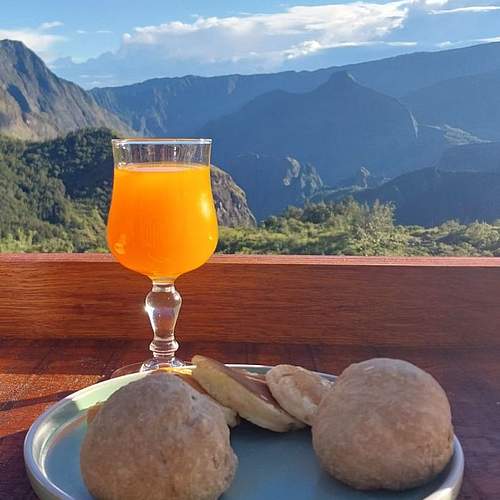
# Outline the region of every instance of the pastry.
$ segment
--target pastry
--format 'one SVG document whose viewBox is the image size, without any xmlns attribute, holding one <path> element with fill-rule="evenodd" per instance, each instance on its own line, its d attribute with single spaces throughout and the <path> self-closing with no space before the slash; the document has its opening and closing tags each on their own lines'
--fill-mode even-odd
<svg viewBox="0 0 500 500">
<path fill-rule="evenodd" d="M 272 394 L 282 408 L 297 419 L 311 426 L 319 404 L 325 394 L 332 386 L 332 382 L 325 379 L 318 374 L 297 366 L 282 364 L 271 368 L 266 374 L 266 382 Z"/>
<path fill-rule="evenodd" d="M 268 388 L 264 377 L 255 375 L 251 373 L 229 367 L 213 359 L 198 355 L 193 357 L 192 362 L 195 366 L 193 370 L 193 376 L 213 398 L 221 404 L 233 409 L 243 418 L 261 427 L 278 432 L 284 432 L 302 427 L 305 425 L 287 413 L 274 398 Z"/>
</svg>

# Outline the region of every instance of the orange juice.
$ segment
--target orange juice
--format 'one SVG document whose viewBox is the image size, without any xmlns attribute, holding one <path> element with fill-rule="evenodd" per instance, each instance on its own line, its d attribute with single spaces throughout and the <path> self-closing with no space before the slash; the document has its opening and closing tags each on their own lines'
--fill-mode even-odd
<svg viewBox="0 0 500 500">
<path fill-rule="evenodd" d="M 110 251 L 123 266 L 148 276 L 153 279 L 173 279 L 186 272 L 194 269 L 206 262 L 215 249 L 218 237 L 217 222 L 210 181 L 210 167 L 203 165 L 190 165 L 177 163 L 163 164 L 142 164 L 115 167 L 112 200 L 109 214 L 107 238 Z"/>
</svg>

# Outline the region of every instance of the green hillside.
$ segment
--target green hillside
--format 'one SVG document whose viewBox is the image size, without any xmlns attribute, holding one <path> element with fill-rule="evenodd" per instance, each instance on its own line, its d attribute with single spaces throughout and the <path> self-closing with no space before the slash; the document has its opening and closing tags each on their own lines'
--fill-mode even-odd
<svg viewBox="0 0 500 500">
<path fill-rule="evenodd" d="M 425 228 L 418 226 L 404 226 L 394 224 L 394 206 L 376 203 L 372 206 L 363 205 L 350 199 L 339 203 L 309 205 L 302 209 L 291 207 L 282 216 L 269 218 L 256 228 L 222 228 L 218 250 L 223 253 L 342 255 L 451 256 L 500 256 L 500 220 L 490 224 L 477 222 L 466 225 L 453 221 L 449 221 L 437 227 Z"/>
<path fill-rule="evenodd" d="M 105 153 L 94 146 L 101 141 L 110 142 L 111 132 L 101 129 L 93 131 L 91 135 L 86 135 L 81 132 L 72 134 L 64 140 L 60 139 L 43 143 L 25 143 L 4 138 L 0 138 L 0 196 L 2 211 L 0 222 L 0 235 L 3 251 L 12 251 L 27 248 L 33 251 L 86 251 L 92 249 L 105 250 L 104 229 L 105 193 L 103 189 L 97 189 L 92 197 L 85 196 L 85 189 L 67 182 L 67 177 L 80 166 L 92 165 L 97 168 L 106 164 Z"/>
<path fill-rule="evenodd" d="M 39 143 L 28 143 L 0 137 L 0 251 L 62 251 L 69 252 L 106 251 L 105 224 L 111 192 L 113 168 L 110 143 L 113 136 L 111 131 L 104 129 L 88 129 L 70 133 L 65 137 Z M 245 194 L 224 171 L 214 167 L 212 175 L 213 190 L 220 224 L 247 226 L 256 223 L 248 207 Z"/>
</svg>

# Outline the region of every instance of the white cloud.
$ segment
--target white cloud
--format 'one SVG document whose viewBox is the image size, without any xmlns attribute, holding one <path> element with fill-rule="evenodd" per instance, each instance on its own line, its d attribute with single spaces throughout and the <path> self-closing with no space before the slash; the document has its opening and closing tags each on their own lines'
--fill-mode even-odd
<svg viewBox="0 0 500 500">
<path fill-rule="evenodd" d="M 441 42 L 435 44 L 436 47 L 444 49 L 465 46 L 473 44 L 492 43 L 500 42 L 500 35 L 495 37 L 483 38 L 472 39 L 458 40 L 452 41 L 448 40 Z"/>
<path fill-rule="evenodd" d="M 436 42 L 436 47 L 441 48 L 448 48 L 456 46 L 462 43 L 463 42 L 457 41 L 453 42 L 449 40 L 441 42 L 437 43 Z"/>
<path fill-rule="evenodd" d="M 500 6 L 490 5 L 482 5 L 478 6 L 467 6 L 449 9 L 431 10 L 430 13 L 434 15 L 452 14 L 463 13 L 486 13 L 500 10 Z"/>
<path fill-rule="evenodd" d="M 283 12 L 271 14 L 256 14 L 225 17 L 198 17 L 191 22 L 174 21 L 158 25 L 137 27 L 130 33 L 124 33 L 120 56 L 139 51 L 154 52 L 163 59 L 187 60 L 197 60 L 201 63 L 252 60 L 270 69 L 287 60 L 305 56 L 325 49 L 343 46 L 355 46 L 378 41 L 402 26 L 408 14 L 412 1 L 395 1 L 382 4 L 358 1 L 352 3 L 316 6 L 297 6 L 288 8 Z"/>
<path fill-rule="evenodd" d="M 481 43 L 491 43 L 500 42 L 500 36 L 495 36 L 497 37 L 482 38 L 474 40 L 474 42 Z"/>
<path fill-rule="evenodd" d="M 47 32 L 51 29 L 62 26 L 62 23 L 58 21 L 52 21 L 50 22 L 46 22 L 35 28 L 28 28 L 28 27 L 13 29 L 4 29 L 0 27 L 0 39 L 9 39 L 21 41 L 28 47 L 33 50 L 47 61 L 53 60 L 53 55 L 52 50 L 55 45 L 65 40 L 65 37 Z"/>
<path fill-rule="evenodd" d="M 38 29 L 43 31 L 52 29 L 53 28 L 59 27 L 63 26 L 63 23 L 60 21 L 51 21 L 49 22 L 45 22 L 40 25 Z"/>
<path fill-rule="evenodd" d="M 414 41 L 395 41 L 391 42 L 386 42 L 386 45 L 397 47 L 414 47 L 418 45 L 418 42 Z"/>
<path fill-rule="evenodd" d="M 228 17 L 196 17 L 190 22 L 173 21 L 157 25 L 136 27 L 132 32 L 123 34 L 122 45 L 117 54 L 118 58 L 136 57 L 140 54 L 159 61 L 190 62 L 203 66 L 219 63 L 257 64 L 259 70 L 274 70 L 287 61 L 308 56 L 331 48 L 384 44 L 395 47 L 408 47 L 417 45 L 416 41 L 384 41 L 403 27 L 413 12 L 428 14 L 465 13 L 489 12 L 499 10 L 500 6 L 466 5 L 467 0 L 449 0 L 397 0 L 381 3 L 362 1 L 325 5 L 284 7 L 285 11 L 269 14 L 240 14 Z"/>
<path fill-rule="evenodd" d="M 112 34 L 113 32 L 114 31 L 108 30 L 104 30 L 90 31 L 82 29 L 78 29 L 77 28 L 76 33 L 81 35 L 88 34 Z"/>
<path fill-rule="evenodd" d="M 309 6 L 281 6 L 281 12 L 265 14 L 238 13 L 224 17 L 210 17 L 194 16 L 184 21 L 174 20 L 157 25 L 139 26 L 122 35 L 121 45 L 117 50 L 104 53 L 81 64 L 62 61 L 57 70 L 64 76 L 82 81 L 81 74 L 95 75 L 95 82 L 101 74 L 113 73 L 114 77 L 112 84 L 125 83 L 153 77 L 193 74 L 205 75 L 265 72 L 300 67 L 306 59 L 322 61 L 330 56 L 321 53 L 338 47 L 399 47 L 402 52 L 418 45 L 435 44 L 436 40 L 413 41 L 412 28 L 425 17 L 440 13 L 462 13 L 491 12 L 500 8 L 493 5 L 477 5 L 489 0 L 396 0 L 380 2 L 376 0 L 339 0 L 343 3 Z M 456 42 L 442 42 L 442 48 L 449 47 Z M 451 34 L 443 34 L 446 41 Z M 333 56 L 328 62 L 334 62 Z"/>
</svg>

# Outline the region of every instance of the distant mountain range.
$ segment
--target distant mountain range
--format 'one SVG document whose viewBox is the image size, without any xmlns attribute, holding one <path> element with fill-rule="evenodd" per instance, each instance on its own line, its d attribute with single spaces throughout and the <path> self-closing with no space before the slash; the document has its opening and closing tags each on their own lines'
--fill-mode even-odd
<svg viewBox="0 0 500 500">
<path fill-rule="evenodd" d="M 132 133 L 131 129 L 115 115 L 97 104 L 93 97 L 75 84 L 59 78 L 50 71 L 39 57 L 20 42 L 3 39 L 0 43 L 0 132 L 21 139 L 36 140 L 52 138 L 80 128 L 105 126 L 124 134 Z"/>
<path fill-rule="evenodd" d="M 292 71 L 269 74 L 245 75 L 233 75 L 210 77 L 189 76 L 172 78 L 156 78 L 140 83 L 117 87 L 97 88 L 90 91 L 100 105 L 115 113 L 131 127 L 142 134 L 157 136 L 193 135 L 208 122 L 237 111 L 255 97 L 274 90 L 282 90 L 296 93 L 309 92 L 327 81 L 334 72 L 349 72 L 358 83 L 382 93 L 399 98 L 419 89 L 430 86 L 442 81 L 465 76 L 491 72 L 500 68 L 500 43 L 489 43 L 464 48 L 433 52 L 422 52 L 344 66 L 297 72 Z M 467 126 L 455 126 L 469 130 Z"/>
<path fill-rule="evenodd" d="M 408 225 L 414 224 L 432 227 L 451 219 L 456 219 L 463 223 L 469 223 L 476 220 L 491 222 L 500 219 L 500 142 L 463 145 L 451 148 L 444 152 L 441 158 L 433 167 L 414 171 L 400 176 L 370 189 L 351 189 L 350 194 L 358 201 L 372 204 L 377 200 L 384 203 L 394 203 L 397 223 Z"/>
<path fill-rule="evenodd" d="M 448 80 L 441 81 L 430 86 L 419 89 L 401 98 L 413 113 L 417 120 L 423 123 L 439 125 L 445 124 L 455 127 L 462 128 L 482 138 L 490 140 L 500 140 L 500 62 L 496 71 L 464 76 Z"/>
<path fill-rule="evenodd" d="M 419 89 L 433 85 L 441 81 L 471 75 L 491 72 L 500 68 L 500 42 L 496 42 L 454 49 L 430 52 L 419 52 L 344 66 L 338 69 L 350 72 L 360 83 L 386 94 L 399 98 Z"/>
<path fill-rule="evenodd" d="M 436 165 L 437 169 L 444 171 L 455 171 L 484 172 L 493 172 L 500 173 L 500 142 L 492 142 L 488 143 L 470 144 L 453 147 L 445 151 Z"/>
<path fill-rule="evenodd" d="M 382 170 L 391 171 L 396 165 L 401 172 L 400 162 L 405 161 L 405 155 L 417 141 L 418 129 L 408 110 L 396 99 L 359 85 L 347 72 L 337 72 L 332 75 L 329 80 L 310 92 L 298 94 L 282 91 L 273 91 L 259 96 L 234 113 L 210 122 L 200 131 L 200 135 L 214 138 L 214 156 L 217 161 L 227 166 L 233 172 L 232 160 L 239 154 L 255 152 L 283 157 L 289 155 L 301 161 L 312 163 L 326 183 L 331 184 L 350 175 L 361 166 L 367 165 L 370 170 L 378 171 Z"/>
<path fill-rule="evenodd" d="M 396 178 L 376 188 L 354 194 L 354 198 L 358 201 L 372 204 L 377 200 L 383 203 L 390 202 L 394 204 L 397 223 L 407 225 L 420 225 L 430 227 L 438 225 L 446 221 L 455 219 L 463 223 L 469 223 L 476 220 L 490 222 L 500 219 L 500 173 L 460 171 L 443 171 L 434 167 L 411 172 Z"/>
<path fill-rule="evenodd" d="M 447 147 L 458 139 L 450 136 L 446 128 L 420 126 L 406 107 L 396 99 L 361 85 L 345 72 L 336 72 L 326 82 L 310 92 L 298 94 L 282 91 L 272 91 L 254 99 L 238 111 L 208 123 L 198 134 L 214 138 L 214 159 L 235 176 L 234 161 L 238 155 L 254 152 L 267 155 L 284 157 L 289 155 L 302 162 L 312 163 L 325 183 L 331 185 L 351 176 L 363 166 L 373 173 L 389 177 L 420 167 L 432 165 Z M 476 142 L 478 139 L 463 131 L 454 131 L 459 133 L 463 143 Z"/>
<path fill-rule="evenodd" d="M 106 127 L 122 135 L 183 136 L 207 135 L 214 138 L 213 160 L 228 173 L 214 169 L 213 182 L 219 217 L 224 224 L 251 224 L 292 205 L 299 205 L 311 200 L 339 200 L 348 196 L 370 203 L 377 199 L 395 202 L 398 222 L 430 225 L 449 218 L 468 220 L 500 218 L 496 177 L 500 172 L 500 43 L 429 53 L 418 53 L 345 66 L 309 71 L 256 75 L 233 75 L 214 77 L 159 78 L 132 85 L 86 91 L 50 72 L 41 59 L 19 42 L 0 41 L 0 134 L 31 141 L 48 140 L 85 127 Z M 27 187 L 18 187 L 7 209 L 7 195 L 2 200 L 3 213 L 15 212 L 20 199 L 32 190 L 44 206 L 26 209 L 46 214 L 44 221 L 65 213 L 67 202 L 89 210 L 95 202 L 102 216 L 110 185 L 110 163 L 104 171 L 100 159 L 109 154 L 109 145 L 83 134 L 61 139 L 66 148 L 76 136 L 90 145 L 77 151 L 99 148 L 79 163 L 70 161 L 68 156 L 56 161 L 55 143 L 42 146 L 58 169 L 52 170 L 43 159 L 50 180 L 46 185 L 35 163 L 22 163 L 33 178 Z M 47 200 L 30 183 L 43 185 L 48 188 Z M 40 152 L 40 146 L 24 147 L 23 151 Z M 65 201 L 50 207 L 50 196 Z"/>
<path fill-rule="evenodd" d="M 93 89 L 89 92 L 101 106 L 114 113 L 140 134 L 148 136 L 193 136 L 209 121 L 236 111 L 255 97 L 270 91 L 278 89 L 299 93 L 310 91 L 326 81 L 332 73 L 332 68 L 310 72 L 306 71 L 256 75 L 234 75 L 211 77 L 188 76 L 176 78 L 164 78 L 148 80 L 141 83 L 118 87 L 98 88 Z"/>
</svg>

